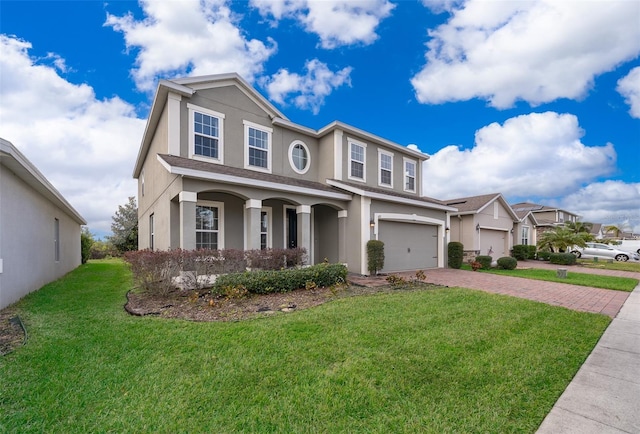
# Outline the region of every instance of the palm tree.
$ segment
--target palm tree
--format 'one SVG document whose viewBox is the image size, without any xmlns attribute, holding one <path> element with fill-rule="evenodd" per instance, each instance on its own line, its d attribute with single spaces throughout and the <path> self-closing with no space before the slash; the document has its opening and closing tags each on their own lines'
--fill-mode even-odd
<svg viewBox="0 0 640 434">
<path fill-rule="evenodd" d="M 543 233 L 540 237 L 537 244 L 538 248 L 542 250 L 548 249 L 552 251 L 565 252 L 569 247 L 573 246 L 586 247 L 586 241 L 584 235 L 573 232 L 571 229 L 563 226 L 558 226 Z"/>
<path fill-rule="evenodd" d="M 609 225 L 604 228 L 605 233 L 607 233 L 612 232 L 615 238 L 619 238 L 621 233 L 623 233 L 627 228 L 628 230 L 629 226 L 626 222 L 621 224 L 615 224 Z"/>
<path fill-rule="evenodd" d="M 589 242 L 594 240 L 595 236 L 590 233 L 593 227 L 593 223 L 587 222 L 567 222 L 564 226 L 571 231 L 576 234 L 583 238 L 585 242 Z"/>
</svg>

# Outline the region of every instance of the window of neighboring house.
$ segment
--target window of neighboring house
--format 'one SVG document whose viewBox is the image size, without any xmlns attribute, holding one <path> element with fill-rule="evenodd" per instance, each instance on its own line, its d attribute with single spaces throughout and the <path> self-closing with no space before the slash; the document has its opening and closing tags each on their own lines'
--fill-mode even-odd
<svg viewBox="0 0 640 434">
<path fill-rule="evenodd" d="M 267 249 L 272 247 L 271 230 L 271 208 L 263 208 L 261 212 L 260 224 L 261 250 Z"/>
<path fill-rule="evenodd" d="M 196 206 L 196 249 L 210 249 L 214 250 L 223 248 L 223 221 L 222 217 L 223 211 L 223 207 L 222 203 L 210 202 L 199 202 Z"/>
<path fill-rule="evenodd" d="M 187 104 L 189 111 L 189 151 L 190 157 L 201 158 L 211 161 L 223 163 L 223 126 L 224 114 L 220 113 L 190 104 Z"/>
<path fill-rule="evenodd" d="M 271 172 L 271 141 L 272 129 L 259 125 L 244 121 L 245 129 L 245 168 L 255 169 L 264 171 Z"/>
<path fill-rule="evenodd" d="M 529 230 L 530 228 L 526 226 L 524 226 L 522 227 L 521 238 L 521 244 L 524 245 L 528 245 L 529 243 Z"/>
<path fill-rule="evenodd" d="M 560 222 L 564 222 L 564 213 L 561 211 L 559 211 L 558 214 L 558 221 Z"/>
<path fill-rule="evenodd" d="M 404 159 L 404 163 L 405 181 L 404 186 L 404 190 L 411 192 L 416 192 L 416 162 L 414 161 Z"/>
<path fill-rule="evenodd" d="M 155 248 L 155 229 L 154 214 L 151 214 L 149 218 L 149 235 L 150 233 L 149 240 L 149 248 L 152 250 L 156 249 Z"/>
<path fill-rule="evenodd" d="M 306 173 L 309 169 L 310 165 L 310 155 L 309 150 L 306 144 L 301 141 L 297 140 L 292 142 L 289 148 L 289 161 L 292 168 L 296 173 L 302 174 Z"/>
<path fill-rule="evenodd" d="M 378 151 L 379 159 L 379 185 L 384 186 L 391 187 L 393 186 L 392 177 L 393 158 L 393 154 L 380 150 Z"/>
<path fill-rule="evenodd" d="M 60 261 L 60 223 L 59 221 L 56 217 L 54 220 L 54 257 L 56 262 Z"/>
<path fill-rule="evenodd" d="M 357 143 L 353 141 L 349 141 L 350 163 L 349 167 L 349 171 L 348 178 L 362 181 L 366 181 L 365 171 L 366 157 L 365 150 L 366 152 L 366 145 L 363 143 Z"/>
</svg>

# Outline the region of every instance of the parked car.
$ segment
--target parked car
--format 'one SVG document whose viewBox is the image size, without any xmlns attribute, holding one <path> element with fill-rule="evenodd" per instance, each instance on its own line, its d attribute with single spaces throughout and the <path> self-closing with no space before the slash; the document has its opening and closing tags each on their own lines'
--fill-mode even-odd
<svg viewBox="0 0 640 434">
<path fill-rule="evenodd" d="M 571 252 L 579 258 L 599 258 L 614 259 L 617 261 L 640 260 L 640 255 L 637 253 L 624 251 L 610 245 L 597 243 L 587 242 L 585 248 L 578 247 L 574 247 Z"/>
</svg>

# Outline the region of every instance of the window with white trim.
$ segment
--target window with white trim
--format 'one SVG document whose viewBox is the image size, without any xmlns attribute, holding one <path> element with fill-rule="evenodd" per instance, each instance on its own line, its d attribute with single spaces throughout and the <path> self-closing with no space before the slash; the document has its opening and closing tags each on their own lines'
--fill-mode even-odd
<svg viewBox="0 0 640 434">
<path fill-rule="evenodd" d="M 272 129 L 264 126 L 244 121 L 245 129 L 245 168 L 254 169 L 271 173 L 271 143 Z"/>
<path fill-rule="evenodd" d="M 189 109 L 189 156 L 197 159 L 201 158 L 210 161 L 221 163 L 223 162 L 223 122 L 225 115 L 217 112 L 190 104 L 186 104 Z"/>
<path fill-rule="evenodd" d="M 156 249 L 155 248 L 155 218 L 153 212 L 149 217 L 149 248 L 152 250 Z"/>
<path fill-rule="evenodd" d="M 531 229 L 527 226 L 523 226 L 522 228 L 521 235 L 521 244 L 524 245 L 528 245 L 529 243 L 529 229 Z"/>
<path fill-rule="evenodd" d="M 494 202 L 493 207 L 493 217 L 494 219 L 498 219 L 499 217 L 499 206 L 498 202 Z"/>
<path fill-rule="evenodd" d="M 272 247 L 271 226 L 271 207 L 266 207 L 261 209 L 260 226 L 260 239 L 261 245 L 260 247 L 262 250 L 267 249 Z"/>
<path fill-rule="evenodd" d="M 404 190 L 410 192 L 416 192 L 416 162 L 411 160 L 404 159 Z"/>
<path fill-rule="evenodd" d="M 142 169 L 140 178 L 141 186 L 141 196 L 144 196 L 145 192 L 145 176 L 144 169 Z"/>
<path fill-rule="evenodd" d="M 56 262 L 60 261 L 60 224 L 59 219 L 55 218 L 54 221 L 54 258 Z"/>
<path fill-rule="evenodd" d="M 223 237 L 223 207 L 222 203 L 212 202 L 198 202 L 196 206 L 196 249 L 210 249 L 214 250 L 224 248 Z"/>
<path fill-rule="evenodd" d="M 348 178 L 361 181 L 366 181 L 366 144 L 349 140 L 349 148 L 350 160 Z"/>
<path fill-rule="evenodd" d="M 385 152 L 387 151 L 378 150 L 379 164 L 379 174 L 378 183 L 380 186 L 393 187 L 393 153 Z"/>
<path fill-rule="evenodd" d="M 310 155 L 309 150 L 306 144 L 300 140 L 296 140 L 291 143 L 289 150 L 289 161 L 292 168 L 296 173 L 302 174 L 306 173 L 309 169 L 310 165 Z"/>
</svg>

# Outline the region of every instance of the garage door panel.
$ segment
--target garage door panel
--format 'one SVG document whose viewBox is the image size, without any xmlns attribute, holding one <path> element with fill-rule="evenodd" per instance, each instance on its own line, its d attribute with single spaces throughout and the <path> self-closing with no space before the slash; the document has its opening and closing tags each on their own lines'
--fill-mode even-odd
<svg viewBox="0 0 640 434">
<path fill-rule="evenodd" d="M 480 251 L 480 255 L 487 255 L 491 256 L 495 259 L 509 255 L 505 250 L 505 240 L 508 232 L 494 230 L 482 229 L 480 233 L 480 242 L 481 246 Z"/>
<path fill-rule="evenodd" d="M 438 251 L 437 226 L 420 224 L 388 221 L 380 221 L 378 239 L 384 242 L 385 262 L 384 272 L 388 272 L 434 268 L 438 266 Z"/>
</svg>

